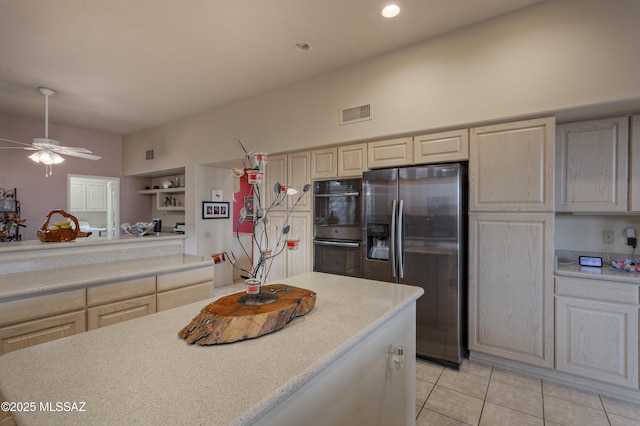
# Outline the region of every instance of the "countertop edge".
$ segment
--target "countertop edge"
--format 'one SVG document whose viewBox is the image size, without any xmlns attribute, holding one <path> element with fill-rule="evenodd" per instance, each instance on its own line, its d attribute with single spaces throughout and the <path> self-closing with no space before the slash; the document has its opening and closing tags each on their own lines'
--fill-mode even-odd
<svg viewBox="0 0 640 426">
<path fill-rule="evenodd" d="M 118 270 L 112 275 L 90 276 L 88 277 L 84 276 L 75 280 L 52 284 L 48 284 L 38 287 L 4 292 L 0 292 L 0 302 L 18 298 L 66 291 L 98 285 L 111 283 L 115 280 L 125 280 L 141 278 L 162 273 L 180 272 L 205 266 L 213 266 L 214 262 L 210 259 L 200 256 L 190 255 L 183 254 L 178 256 L 203 260 L 185 264 L 160 267 L 154 267 L 144 271 L 138 271 L 127 273 L 126 271 Z M 18 274 L 32 274 L 41 276 L 45 270 L 30 272 L 23 272 Z M 117 263 L 120 267 L 124 261 L 117 261 L 113 262 L 105 262 L 96 265 L 108 266 L 111 263 Z M 141 261 L 140 259 L 134 259 L 129 262 L 134 263 Z M 167 258 L 177 256 L 175 255 L 166 255 Z M 11 274 L 2 277 L 11 278 Z"/>
<path fill-rule="evenodd" d="M 183 240 L 188 237 L 184 234 L 175 234 L 166 233 L 159 235 L 147 235 L 140 237 L 125 235 L 115 237 L 79 238 L 73 241 L 56 243 L 50 242 L 41 242 L 37 240 L 21 241 L 16 242 L 0 243 L 0 253 L 9 253 L 29 251 L 52 250 L 74 247 L 92 246 L 110 244 L 116 244 L 148 242 L 152 240 L 158 241 L 167 240 Z"/>
<path fill-rule="evenodd" d="M 601 268 L 590 268 L 596 271 L 593 272 L 588 272 L 587 270 L 581 271 L 580 266 L 574 263 L 572 264 L 565 264 L 559 263 L 554 270 L 554 275 L 559 276 L 606 281 L 610 281 L 627 284 L 631 284 L 640 285 L 640 273 L 626 271 L 613 268 L 609 263 Z"/>
<path fill-rule="evenodd" d="M 312 365 L 275 391 L 273 396 L 268 396 L 251 408 L 248 412 L 234 420 L 233 425 L 250 425 L 255 423 L 274 409 L 306 384 L 325 370 L 382 326 L 413 303 L 424 294 L 424 289 L 415 286 L 416 292 L 394 307 L 371 323 L 360 333 L 346 341 L 329 354 Z"/>
</svg>

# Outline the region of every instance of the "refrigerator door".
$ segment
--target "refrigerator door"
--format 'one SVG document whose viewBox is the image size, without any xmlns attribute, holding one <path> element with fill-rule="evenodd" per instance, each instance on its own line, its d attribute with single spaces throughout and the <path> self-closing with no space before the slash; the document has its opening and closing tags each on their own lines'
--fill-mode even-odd
<svg viewBox="0 0 640 426">
<path fill-rule="evenodd" d="M 364 278 L 390 282 L 397 282 L 395 247 L 394 243 L 396 234 L 395 223 L 397 219 L 397 208 L 393 207 L 397 205 L 398 194 L 397 183 L 398 169 L 387 169 L 364 172 L 363 177 L 363 241 L 364 245 L 363 254 L 363 272 Z"/>
<path fill-rule="evenodd" d="M 399 231 L 401 244 L 399 258 L 404 259 L 403 276 L 398 282 L 423 287 L 426 293 L 417 300 L 417 355 L 459 364 L 464 356 L 466 339 L 464 335 L 464 295 L 465 272 L 463 256 L 464 227 L 463 222 L 465 216 L 461 180 L 461 164 L 414 167 L 399 169 L 399 197 L 404 203 L 402 222 L 404 226 Z"/>
</svg>

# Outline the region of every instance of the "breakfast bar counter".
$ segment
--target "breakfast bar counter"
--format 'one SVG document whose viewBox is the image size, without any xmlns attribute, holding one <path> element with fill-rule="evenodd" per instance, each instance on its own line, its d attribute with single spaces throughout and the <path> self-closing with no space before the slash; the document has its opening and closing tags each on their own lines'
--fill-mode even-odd
<svg viewBox="0 0 640 426">
<path fill-rule="evenodd" d="M 295 319 L 281 330 L 261 337 L 229 344 L 207 346 L 189 345 L 176 334 L 212 300 L 205 300 L 118 324 L 16 351 L 0 356 L 0 396 L 5 403 L 34 402 L 29 408 L 11 413 L 17 424 L 33 425 L 112 424 L 197 424 L 220 425 L 261 424 L 415 424 L 415 300 L 423 294 L 422 288 L 319 273 L 307 273 L 278 282 L 314 291 L 317 295 L 314 309 L 304 316 Z"/>
</svg>

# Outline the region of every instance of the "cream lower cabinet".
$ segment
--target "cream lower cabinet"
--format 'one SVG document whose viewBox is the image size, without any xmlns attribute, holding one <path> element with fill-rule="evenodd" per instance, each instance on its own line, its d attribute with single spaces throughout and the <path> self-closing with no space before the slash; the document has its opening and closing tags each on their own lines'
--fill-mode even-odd
<svg viewBox="0 0 640 426">
<path fill-rule="evenodd" d="M 552 368 L 554 351 L 553 302 L 553 213 L 471 213 L 469 220 L 469 349 L 537 366 Z"/>
<path fill-rule="evenodd" d="M 86 331 L 85 300 L 85 289 L 77 289 L 69 291 L 47 294 L 4 302 L 0 306 L 0 355 L 9 352 Z"/>
<path fill-rule="evenodd" d="M 157 275 L 157 297 L 156 306 L 158 312 L 213 297 L 213 267 L 206 267 L 166 274 Z"/>
<path fill-rule="evenodd" d="M 16 350 L 21 349 L 43 343 L 76 334 L 86 331 L 86 320 L 84 308 L 83 310 L 48 317 L 0 328 L 0 343 L 1 341 L 0 355 Z"/>
<path fill-rule="evenodd" d="M 114 283 L 87 288 L 87 321 L 89 330 L 95 329 L 136 318 L 156 312 L 155 292 L 156 288 L 156 276 L 122 281 Z"/>
<path fill-rule="evenodd" d="M 556 282 L 556 366 L 558 370 L 606 383 L 638 389 L 638 328 L 639 312 L 638 286 L 597 280 L 557 277 Z"/>
</svg>

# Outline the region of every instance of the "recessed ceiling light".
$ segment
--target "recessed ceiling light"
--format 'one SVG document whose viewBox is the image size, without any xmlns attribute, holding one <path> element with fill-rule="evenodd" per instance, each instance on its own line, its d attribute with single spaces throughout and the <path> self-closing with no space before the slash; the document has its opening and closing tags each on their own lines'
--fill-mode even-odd
<svg viewBox="0 0 640 426">
<path fill-rule="evenodd" d="M 294 45 L 294 49 L 298 51 L 303 52 L 309 50 L 311 46 L 307 43 L 301 42 L 302 43 L 297 43 Z"/>
<path fill-rule="evenodd" d="M 400 7 L 396 4 L 389 4 L 383 8 L 381 13 L 383 17 L 387 18 L 391 18 L 397 16 L 400 12 Z"/>
</svg>

